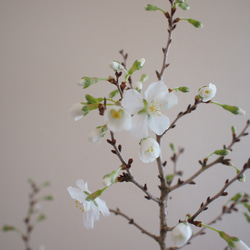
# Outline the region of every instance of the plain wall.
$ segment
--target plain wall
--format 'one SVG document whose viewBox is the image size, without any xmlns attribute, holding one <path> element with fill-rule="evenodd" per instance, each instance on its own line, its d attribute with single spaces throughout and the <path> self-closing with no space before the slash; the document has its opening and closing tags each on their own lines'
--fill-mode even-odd
<svg viewBox="0 0 250 250">
<path fill-rule="evenodd" d="M 47 216 L 47 220 L 38 225 L 32 235 L 32 245 L 35 250 L 41 245 L 45 245 L 47 250 L 118 249 L 158 249 L 157 243 L 143 234 L 121 217 L 112 215 L 95 223 L 95 230 L 86 230 L 82 224 L 82 214 L 77 210 L 66 189 L 70 185 L 74 186 L 77 179 L 81 178 L 87 181 L 91 192 L 102 187 L 102 177 L 120 166 L 120 162 L 110 151 L 110 146 L 104 141 L 98 146 L 89 144 L 87 140 L 88 135 L 93 128 L 103 124 L 103 119 L 94 113 L 75 123 L 68 112 L 73 103 L 83 101 L 86 93 L 99 97 L 107 94 L 114 88 L 106 83 L 101 83 L 84 90 L 76 84 L 82 76 L 106 77 L 113 74 L 108 65 L 111 60 L 122 60 L 118 50 L 124 49 L 129 54 L 128 65 L 143 56 L 147 61 L 141 72 L 149 74 L 149 79 L 145 84 L 144 91 L 151 82 L 156 81 L 155 70 L 160 69 L 162 61 L 162 53 L 161 48 L 165 46 L 167 37 L 167 22 L 161 12 L 145 12 L 144 7 L 148 2 L 167 10 L 170 3 L 166 0 L 153 1 L 139 0 L 109 0 L 103 1 L 81 0 L 0 0 L 0 30 L 1 34 L 0 51 L 0 104 L 1 120 L 0 141 L 1 145 L 0 156 L 0 225 L 10 224 L 24 229 L 23 219 L 28 209 L 28 192 L 30 191 L 27 179 L 32 177 L 38 184 L 47 180 L 52 183 L 51 187 L 44 189 L 43 194 L 52 194 L 56 199 L 52 202 L 42 202 L 42 210 Z M 185 151 L 178 162 L 178 168 L 184 171 L 184 179 L 199 169 L 198 160 L 202 159 L 214 150 L 231 143 L 231 126 L 235 125 L 238 132 L 244 127 L 250 111 L 249 84 L 249 59 L 250 23 L 249 14 L 250 2 L 246 0 L 235 1 L 221 0 L 188 0 L 191 9 L 187 11 L 179 10 L 176 16 L 193 18 L 202 21 L 204 25 L 203 29 L 197 29 L 183 21 L 179 23 L 174 35 L 169 58 L 170 65 L 166 72 L 164 80 L 168 87 L 187 86 L 192 90 L 187 94 L 178 93 L 179 104 L 168 112 L 171 121 L 192 102 L 199 88 L 212 82 L 217 86 L 216 101 L 242 107 L 247 112 L 247 116 L 236 116 L 214 105 L 202 105 L 193 113 L 184 117 L 177 123 L 177 127 L 166 135 L 163 144 L 163 158 L 168 161 L 166 172 L 170 174 L 172 167 L 169 143 L 173 142 L 178 147 L 184 147 Z M 168 212 L 169 216 L 168 223 L 173 226 L 188 213 L 193 214 L 208 196 L 212 196 L 222 187 L 225 180 L 234 176 L 235 172 L 233 168 L 217 165 L 195 180 L 196 184 L 180 189 L 173 193 Z M 102 197 L 110 208 L 118 207 L 146 229 L 157 235 L 159 228 L 158 207 L 151 201 L 146 200 L 143 193 L 130 183 L 118 183 L 104 193 Z M 140 183 L 146 183 L 151 192 L 159 195 L 156 164 L 141 164 L 138 155 L 138 141 L 130 136 L 128 132 L 117 133 L 117 139 L 123 146 L 124 158 L 134 158 L 133 173 Z M 226 214 L 215 226 L 231 235 L 238 236 L 250 246 L 249 226 L 241 213 L 236 213 L 231 216 Z M 187 249 L 223 249 L 227 244 L 212 231 L 208 231 L 206 235 L 195 239 Z M 236 166 L 242 167 L 249 157 L 249 137 L 244 137 L 235 147 L 230 157 Z M 23 243 L 17 233 L 0 233 L 0 250 L 24 249 Z M 206 223 L 220 213 L 222 205 L 231 197 L 222 197 L 197 218 Z M 237 191 L 250 191 L 249 172 L 245 183 L 237 182 L 227 190 L 232 197 Z M 141 76 L 137 73 L 135 81 Z"/>
</svg>

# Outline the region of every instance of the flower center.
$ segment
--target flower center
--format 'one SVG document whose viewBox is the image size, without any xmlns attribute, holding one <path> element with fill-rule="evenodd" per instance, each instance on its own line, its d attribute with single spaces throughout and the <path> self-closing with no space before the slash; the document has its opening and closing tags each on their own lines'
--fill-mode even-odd
<svg viewBox="0 0 250 250">
<path fill-rule="evenodd" d="M 83 209 L 82 203 L 81 203 L 77 200 L 75 200 L 76 208 L 79 208 L 83 213 L 84 211 L 84 207 Z"/>
<path fill-rule="evenodd" d="M 210 94 L 210 91 L 208 90 L 205 91 L 206 94 Z"/>
<path fill-rule="evenodd" d="M 149 107 L 149 109 L 151 113 L 151 114 L 159 116 L 161 116 L 163 112 L 162 113 L 162 108 L 158 101 L 153 102 L 155 101 L 153 101 Z"/>
<path fill-rule="evenodd" d="M 115 119 L 121 119 L 122 115 L 122 110 L 116 110 L 112 109 L 111 112 L 111 116 Z"/>
<path fill-rule="evenodd" d="M 154 151 L 154 147 L 152 146 L 151 146 L 147 149 L 147 153 L 148 151 L 149 153 Z"/>
</svg>

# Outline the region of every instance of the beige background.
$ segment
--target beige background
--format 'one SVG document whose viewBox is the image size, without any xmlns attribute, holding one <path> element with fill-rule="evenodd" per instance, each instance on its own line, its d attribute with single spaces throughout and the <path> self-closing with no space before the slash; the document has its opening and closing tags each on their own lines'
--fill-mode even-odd
<svg viewBox="0 0 250 250">
<path fill-rule="evenodd" d="M 95 76 L 106 77 L 112 73 L 107 64 L 112 60 L 121 60 L 118 50 L 123 49 L 129 53 L 128 64 L 142 57 L 146 58 L 145 68 L 141 71 L 150 75 L 146 85 L 156 80 L 154 71 L 160 68 L 162 57 L 161 48 L 166 44 L 167 30 L 166 21 L 161 13 L 145 12 L 144 7 L 149 0 L 109 0 L 103 1 L 81 0 L 0 0 L 0 26 L 1 38 L 0 47 L 1 63 L 0 68 L 1 140 L 0 161 L 1 178 L 0 183 L 0 225 L 7 223 L 23 228 L 22 221 L 27 210 L 27 198 L 29 187 L 26 180 L 31 177 L 39 183 L 48 180 L 52 182 L 52 186 L 44 190 L 43 194 L 52 193 L 56 200 L 42 204 L 42 209 L 49 219 L 37 226 L 32 237 L 32 245 L 34 249 L 43 244 L 49 250 L 110 249 L 108 250 L 142 249 L 147 250 L 158 249 L 157 244 L 130 225 L 122 218 L 114 216 L 103 218 L 96 224 L 93 232 L 82 227 L 82 214 L 74 208 L 74 203 L 66 191 L 67 186 L 74 185 L 76 179 L 81 178 L 88 181 L 90 190 L 94 191 L 102 186 L 101 179 L 103 175 L 119 167 L 119 160 L 109 152 L 110 148 L 105 142 L 98 146 L 88 145 L 87 136 L 94 127 L 103 123 L 102 118 L 91 114 L 76 124 L 68 113 L 72 103 L 83 101 L 86 93 L 98 96 L 106 95 L 113 88 L 104 82 L 85 91 L 75 84 L 83 76 Z M 217 86 L 218 92 L 215 98 L 218 102 L 239 105 L 247 111 L 246 117 L 232 115 L 213 105 L 201 105 L 197 111 L 179 121 L 176 129 L 168 133 L 163 144 L 164 159 L 170 159 L 169 141 L 185 148 L 185 153 L 179 161 L 179 168 L 185 171 L 184 178 L 199 168 L 198 160 L 231 141 L 230 128 L 234 124 L 240 131 L 249 115 L 249 78 L 250 2 L 246 0 L 235 1 L 221 0 L 188 0 L 191 7 L 189 12 L 179 11 L 179 16 L 195 18 L 204 22 L 204 29 L 195 29 L 186 22 L 180 23 L 175 32 L 169 59 L 170 65 L 165 77 L 166 84 L 170 87 L 186 85 L 192 89 L 189 94 L 178 94 L 180 101 L 168 114 L 171 120 L 192 101 L 199 87 L 212 82 Z M 206 196 L 215 194 L 227 178 L 231 178 L 235 172 L 231 169 L 218 165 L 203 175 L 196 179 L 197 186 L 187 186 L 182 190 L 176 191 L 169 208 L 169 225 L 173 225 L 187 213 L 194 213 Z M 158 209 L 154 203 L 143 199 L 144 195 L 131 184 L 116 184 L 102 196 L 110 208 L 118 207 L 132 217 L 141 225 L 154 233 L 158 233 Z M 133 173 L 141 183 L 147 183 L 151 191 L 158 196 L 158 182 L 155 164 L 142 165 L 138 158 L 138 142 L 125 132 L 117 135 L 119 142 L 123 144 L 125 158 L 134 157 Z M 216 226 L 232 235 L 238 236 L 250 246 L 249 232 L 250 228 L 241 214 L 231 217 L 227 215 Z M 208 232 L 206 237 L 198 238 L 186 249 L 223 249 L 226 243 L 213 232 Z M 249 137 L 245 137 L 241 143 L 236 145 L 231 156 L 235 165 L 241 167 L 249 156 Z M 0 232 L 0 250 L 24 249 L 23 243 L 15 233 L 4 234 Z M 206 222 L 217 215 L 228 196 L 214 204 L 198 218 Z M 232 195 L 238 190 L 250 191 L 249 173 L 247 173 L 247 183 L 237 183 L 228 190 Z M 166 10 L 169 5 L 167 0 L 150 1 Z M 170 173 L 172 165 L 169 160 L 168 167 Z"/>
</svg>

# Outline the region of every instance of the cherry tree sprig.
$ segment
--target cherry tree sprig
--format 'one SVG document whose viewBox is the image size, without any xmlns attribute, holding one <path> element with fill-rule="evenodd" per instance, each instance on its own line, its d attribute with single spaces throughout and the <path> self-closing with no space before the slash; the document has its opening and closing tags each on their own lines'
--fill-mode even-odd
<svg viewBox="0 0 250 250">
<path fill-rule="evenodd" d="M 117 208 L 116 210 L 112 209 L 110 209 L 110 212 L 114 213 L 115 215 L 119 215 L 123 217 L 129 221 L 129 224 L 133 225 L 137 228 L 144 234 L 145 234 L 154 239 L 157 241 L 159 241 L 159 237 L 153 234 L 152 234 L 148 231 L 143 228 L 137 223 L 135 222 L 133 218 L 131 218 L 124 213 L 121 212 L 120 209 Z"/>
<path fill-rule="evenodd" d="M 132 173 L 131 168 L 132 162 L 133 164 L 133 159 L 131 158 L 126 162 L 123 157 L 121 152 L 122 146 L 120 145 L 117 146 L 116 140 L 114 136 L 114 134 L 111 130 L 110 135 L 111 133 L 111 140 L 108 139 L 107 142 L 113 146 L 113 148 L 112 152 L 117 155 L 122 164 L 122 170 L 125 170 L 126 172 L 125 174 L 124 172 L 118 177 L 118 181 L 121 182 L 125 181 L 126 182 L 130 182 L 134 184 L 146 194 L 145 198 L 149 200 L 152 200 L 158 203 L 159 203 L 159 199 L 157 198 L 149 192 L 146 184 L 143 185 L 141 184 L 137 181 Z"/>
<path fill-rule="evenodd" d="M 250 168 L 250 157 L 247 162 L 244 165 L 240 172 L 235 175 L 231 180 L 228 179 L 226 180 L 224 185 L 218 193 L 211 197 L 208 197 L 205 202 L 202 202 L 199 209 L 191 216 L 189 217 L 188 222 L 195 225 L 199 227 L 201 226 L 199 221 L 195 221 L 196 218 L 199 214 L 208 209 L 208 205 L 217 199 L 222 196 L 227 196 L 228 194 L 226 191 L 227 188 L 234 182 L 239 179 L 244 172 L 248 169 Z"/>
<path fill-rule="evenodd" d="M 18 233 L 21 237 L 24 242 L 25 246 L 25 250 L 32 250 L 30 243 L 31 235 L 34 229 L 37 224 L 38 223 L 45 220 L 46 218 L 45 214 L 41 213 L 40 212 L 40 205 L 41 201 L 49 201 L 53 200 L 53 196 L 49 195 L 38 197 L 37 196 L 42 189 L 42 188 L 50 186 L 50 182 L 45 182 L 38 186 L 33 180 L 29 179 L 28 182 L 30 185 L 32 190 L 30 194 L 29 195 L 29 206 L 27 214 L 25 218 L 24 217 L 25 228 L 25 232 L 24 232 L 20 229 L 14 226 L 8 225 L 4 225 L 2 229 L 2 230 L 6 232 L 10 231 L 14 231 Z M 38 214 L 34 220 L 33 217 Z"/>
<path fill-rule="evenodd" d="M 227 214 L 231 214 L 233 212 L 239 212 L 243 213 L 249 223 L 250 223 L 250 217 L 247 212 L 243 212 L 238 209 L 239 205 L 241 205 L 245 206 L 249 213 L 250 211 L 250 198 L 249 194 L 242 192 L 240 192 L 236 194 L 224 205 L 222 207 L 220 214 L 218 215 L 212 220 L 208 223 L 205 224 L 209 226 L 216 223 L 217 221 L 222 220 L 223 216 Z M 206 227 L 202 227 L 200 230 L 193 234 L 189 240 L 189 242 L 195 237 L 199 235 L 204 235 Z"/>
<path fill-rule="evenodd" d="M 225 159 L 223 155 L 220 155 L 219 157 L 210 163 L 208 165 L 207 160 L 205 157 L 203 161 L 200 160 L 199 163 L 201 164 L 201 168 L 195 173 L 191 176 L 185 180 L 182 180 L 178 181 L 178 183 L 170 187 L 170 191 L 172 191 L 184 185 L 192 183 L 197 176 L 198 176 L 209 168 L 215 165 L 216 164 L 221 163 L 227 165 L 231 164 L 230 163 L 230 161 Z M 224 150 L 232 150 L 233 145 L 238 142 L 240 141 L 241 137 L 248 135 L 248 134 L 246 131 L 247 129 L 250 125 L 250 120 L 248 120 L 245 126 L 240 133 L 236 137 L 235 130 L 236 129 L 233 130 L 232 135 L 232 139 L 231 143 L 227 146 L 224 146 Z"/>
</svg>

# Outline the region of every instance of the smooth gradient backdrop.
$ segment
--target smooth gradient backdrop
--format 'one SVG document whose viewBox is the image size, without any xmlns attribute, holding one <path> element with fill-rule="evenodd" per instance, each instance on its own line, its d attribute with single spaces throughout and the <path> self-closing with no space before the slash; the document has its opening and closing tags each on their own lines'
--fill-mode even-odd
<svg viewBox="0 0 250 250">
<path fill-rule="evenodd" d="M 129 54 L 128 66 L 135 60 L 143 57 L 147 60 L 141 73 L 149 74 L 149 80 L 145 83 L 144 90 L 152 82 L 156 81 L 155 70 L 160 69 L 162 62 L 162 52 L 161 48 L 165 46 L 167 37 L 167 21 L 161 12 L 146 12 L 143 7 L 149 3 L 154 4 L 165 10 L 170 6 L 168 0 L 123 0 L 0 0 L 0 7 L 0 144 L 0 226 L 7 223 L 24 229 L 23 220 L 28 208 L 28 194 L 30 190 L 26 179 L 32 178 L 39 184 L 44 181 L 50 181 L 53 185 L 43 190 L 43 194 L 53 194 L 55 201 L 42 203 L 42 210 L 47 216 L 47 220 L 38 225 L 32 235 L 32 245 L 35 250 L 42 244 L 49 250 L 89 250 L 106 249 L 113 250 L 142 249 L 146 250 L 159 249 L 157 243 L 143 234 L 121 217 L 113 215 L 107 218 L 102 217 L 93 230 L 86 230 L 82 224 L 82 213 L 75 206 L 66 189 L 70 185 L 74 186 L 77 179 L 81 178 L 88 181 L 90 191 L 94 191 L 102 187 L 102 177 L 117 168 L 121 163 L 110 151 L 110 146 L 105 141 L 100 145 L 90 145 L 87 140 L 87 136 L 94 127 L 103 124 L 103 119 L 94 113 L 77 122 L 70 117 L 69 110 L 73 103 L 83 101 L 86 93 L 99 97 L 106 95 L 113 89 L 111 85 L 103 82 L 85 90 L 76 85 L 82 76 L 106 77 L 113 74 L 108 65 L 111 60 L 122 60 L 118 50 L 122 49 Z M 246 110 L 247 116 L 236 116 L 214 105 L 200 105 L 196 111 L 178 121 L 176 128 L 168 132 L 163 143 L 163 158 L 168 160 L 167 173 L 171 172 L 172 167 L 169 143 L 173 142 L 178 147 L 184 147 L 185 151 L 178 162 L 179 169 L 184 171 L 184 179 L 199 169 L 198 160 L 202 159 L 212 151 L 230 143 L 231 139 L 231 126 L 235 125 L 240 132 L 250 115 L 249 83 L 250 75 L 249 64 L 250 52 L 249 45 L 250 37 L 249 0 L 187 0 L 191 7 L 189 11 L 178 10 L 177 16 L 194 18 L 203 22 L 203 29 L 196 29 L 186 22 L 181 21 L 175 31 L 169 58 L 170 65 L 166 72 L 164 80 L 168 87 L 189 86 L 191 90 L 188 94 L 178 93 L 179 104 L 167 113 L 172 121 L 179 112 L 185 110 L 188 104 L 192 104 L 199 88 L 212 82 L 217 86 L 216 101 L 239 106 Z M 208 196 L 212 196 L 222 187 L 225 180 L 234 176 L 235 172 L 233 168 L 217 165 L 195 180 L 197 185 L 186 186 L 174 192 L 169 206 L 169 225 L 173 226 L 188 213 L 193 214 Z M 155 203 L 145 199 L 144 194 L 133 185 L 128 183 L 114 185 L 102 197 L 110 208 L 118 208 L 152 233 L 158 234 L 159 228 L 158 208 Z M 123 148 L 124 158 L 135 158 L 132 170 L 138 182 L 146 183 L 151 193 L 159 194 L 156 164 L 142 164 L 138 157 L 138 141 L 130 136 L 126 131 L 116 135 Z M 239 213 L 232 216 L 226 215 L 215 227 L 241 239 L 250 246 L 250 225 L 246 223 L 243 215 Z M 227 244 L 212 231 L 207 231 L 207 235 L 195 239 L 187 249 L 198 250 L 223 249 Z M 240 168 L 247 160 L 249 156 L 250 137 L 244 137 L 240 143 L 236 144 L 230 157 L 233 163 Z M 0 250 L 24 249 L 23 243 L 17 233 L 0 233 Z M 219 200 L 197 218 L 205 223 L 219 214 L 222 206 L 229 199 L 229 195 Z M 237 190 L 248 192 L 250 187 L 250 175 L 248 171 L 246 184 L 238 182 L 227 190 L 233 196 Z M 138 80 L 141 74 L 137 73 L 134 79 Z"/>
</svg>

